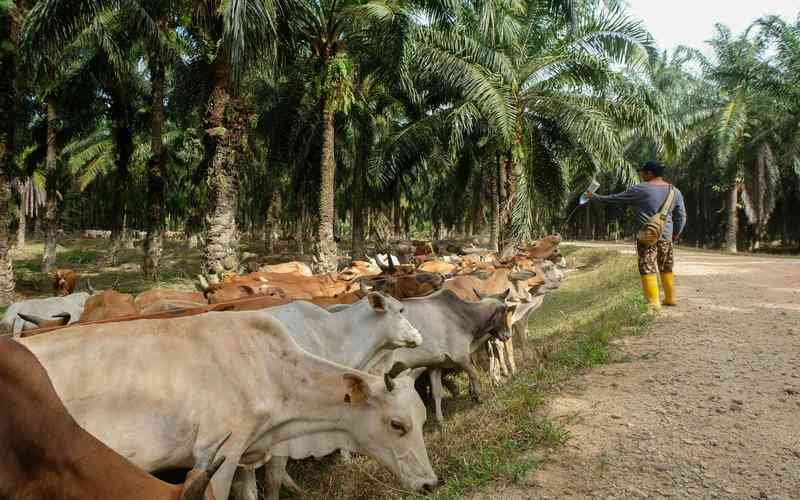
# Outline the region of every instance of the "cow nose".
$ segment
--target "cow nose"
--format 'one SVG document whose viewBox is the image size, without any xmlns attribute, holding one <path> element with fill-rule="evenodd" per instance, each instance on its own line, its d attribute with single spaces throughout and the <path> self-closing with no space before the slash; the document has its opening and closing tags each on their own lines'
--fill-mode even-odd
<svg viewBox="0 0 800 500">
<path fill-rule="evenodd" d="M 438 484 L 438 482 L 435 478 L 434 480 L 424 483 L 422 487 L 423 492 L 428 493 L 430 493 L 434 491 Z"/>
</svg>

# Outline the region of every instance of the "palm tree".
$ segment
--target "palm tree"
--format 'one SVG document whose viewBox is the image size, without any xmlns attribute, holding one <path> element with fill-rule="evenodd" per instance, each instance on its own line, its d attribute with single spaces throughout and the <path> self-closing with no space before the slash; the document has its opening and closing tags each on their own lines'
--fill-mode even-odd
<svg viewBox="0 0 800 500">
<path fill-rule="evenodd" d="M 11 257 L 9 253 L 9 232 L 10 220 L 8 208 L 11 192 L 10 173 L 14 151 L 14 139 L 16 132 L 17 118 L 16 114 L 17 100 L 16 75 L 17 61 L 19 18 L 21 14 L 13 2 L 0 2 L 0 65 L 4 70 L 4 75 L 0 84 L 0 306 L 9 306 L 14 300 L 15 283 Z"/>
</svg>

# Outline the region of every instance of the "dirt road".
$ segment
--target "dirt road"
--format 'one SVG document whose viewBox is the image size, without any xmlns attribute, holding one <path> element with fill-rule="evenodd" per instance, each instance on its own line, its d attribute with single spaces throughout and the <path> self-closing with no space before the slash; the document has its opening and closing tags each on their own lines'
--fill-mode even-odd
<svg viewBox="0 0 800 500">
<path fill-rule="evenodd" d="M 480 493 L 473 498 L 536 499 L 594 498 L 601 499 L 653 498 L 800 499 L 800 260 L 734 256 L 678 251 L 676 272 L 680 303 L 678 308 L 666 308 L 644 336 L 621 339 L 618 344 L 623 362 L 603 366 L 584 375 L 550 404 L 548 412 L 571 432 L 573 439 L 546 459 L 547 463 L 518 484 L 498 487 Z"/>
</svg>

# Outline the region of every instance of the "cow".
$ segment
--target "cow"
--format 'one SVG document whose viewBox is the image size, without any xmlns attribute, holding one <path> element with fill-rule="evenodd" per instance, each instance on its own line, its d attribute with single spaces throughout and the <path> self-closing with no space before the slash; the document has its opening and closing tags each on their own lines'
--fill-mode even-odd
<svg viewBox="0 0 800 500">
<path fill-rule="evenodd" d="M 544 282 L 544 278 L 535 272 L 527 271 L 521 271 L 515 272 L 505 267 L 494 271 L 484 278 L 476 275 L 460 275 L 445 282 L 444 288 L 451 290 L 464 300 L 477 300 L 476 289 L 486 294 L 495 294 L 510 290 L 508 301 L 516 303 L 524 301 L 530 297 L 530 290 Z"/>
<path fill-rule="evenodd" d="M 210 478 L 223 462 L 225 457 L 215 458 L 216 450 L 207 453 L 190 473 L 182 486 L 170 485 L 151 476 L 105 445 L 78 425 L 59 398 L 48 374 L 32 352 L 18 342 L 6 338 L 0 340 L 0 407 L 0 499 L 16 500 L 214 500 L 214 495 L 206 491 Z"/>
<path fill-rule="evenodd" d="M 437 260 L 428 260 L 421 264 L 418 270 L 421 271 L 435 273 L 445 276 L 454 276 L 460 269 L 458 265 L 454 263 Z"/>
<path fill-rule="evenodd" d="M 348 436 L 355 451 L 367 453 L 395 474 L 405 488 L 417 491 L 438 483 L 429 461 L 422 434 L 426 411 L 409 377 L 382 378 L 338 365 L 303 351 L 280 322 L 262 311 L 244 312 L 217 312 L 171 319 L 155 319 L 67 327 L 68 334 L 44 335 L 19 340 L 35 354 L 52 378 L 57 392 L 76 421 L 106 444 L 147 471 L 190 467 L 230 430 L 234 432 L 220 450 L 227 457 L 210 482 L 217 499 L 227 499 L 237 466 L 255 467 L 266 461 L 272 447 L 285 440 L 319 432 L 329 432 Z"/>
<path fill-rule="evenodd" d="M 529 316 L 524 314 L 530 309 L 527 305 L 531 302 L 534 292 L 546 281 L 541 273 L 526 270 L 514 272 L 506 268 L 501 268 L 493 272 L 483 279 L 477 275 L 458 276 L 445 282 L 445 288 L 451 290 L 464 300 L 472 301 L 481 300 L 482 296 L 490 296 L 508 292 L 505 296 L 507 302 L 518 305 L 512 323 L 516 324 Z M 498 369 L 507 374 L 508 368 L 503 356 L 507 351 L 512 374 L 517 371 L 513 356 L 513 338 L 501 343 L 492 341 L 486 345 L 490 350 L 489 364 L 490 371 L 495 381 L 499 381 Z M 496 358 L 493 349 L 498 351 Z"/>
<path fill-rule="evenodd" d="M 55 297 L 40 299 L 30 299 L 14 303 L 7 309 L 0 321 L 0 330 L 18 335 L 23 331 L 38 328 L 37 323 L 23 319 L 18 315 L 21 313 L 30 319 L 45 322 L 54 321 L 63 322 L 65 313 L 69 315 L 68 325 L 74 323 L 79 320 L 90 295 L 84 292 L 80 292 L 62 297 Z"/>
<path fill-rule="evenodd" d="M 339 364 L 362 371 L 373 372 L 373 368 L 381 363 L 390 349 L 417 347 L 422 343 L 421 335 L 402 314 L 404 306 L 397 300 L 372 291 L 365 299 L 339 312 L 329 312 L 310 303 L 299 301 L 263 311 L 281 321 L 301 348 L 310 353 Z M 352 448 L 352 445 L 340 443 L 341 439 L 331 435 L 315 435 L 283 442 L 271 450 L 272 459 L 264 468 L 265 484 L 269 485 L 268 500 L 277 499 L 281 484 L 296 488 L 292 479 L 285 471 L 287 458 L 300 459 L 310 456 L 324 456 L 339 448 Z M 236 500 L 255 499 L 255 477 L 253 473 L 240 471 L 242 484 Z M 379 369 L 378 375 L 384 375 Z"/>
<path fill-rule="evenodd" d="M 340 271 L 337 278 L 344 281 L 354 281 L 361 278 L 380 275 L 382 271 L 380 267 L 373 263 L 368 261 L 355 260 L 350 263 L 350 265 Z"/>
<path fill-rule="evenodd" d="M 259 273 L 270 273 L 283 274 L 281 273 L 294 274 L 309 277 L 313 275 L 311 268 L 306 263 L 295 261 L 290 262 L 271 265 L 267 265 L 261 266 L 258 270 Z"/>
<path fill-rule="evenodd" d="M 443 276 L 435 273 L 422 272 L 412 273 L 413 274 L 390 276 L 382 275 L 366 279 L 366 283 L 374 290 L 386 293 L 398 299 L 426 296 L 442 288 L 445 281 Z"/>
<path fill-rule="evenodd" d="M 113 290 L 106 290 L 94 294 L 86 300 L 85 306 L 79 320 L 81 323 L 108 319 L 119 318 L 138 315 L 138 311 L 135 305 L 133 295 L 120 293 Z"/>
<path fill-rule="evenodd" d="M 180 309 L 201 307 L 205 306 L 207 302 L 203 294 L 199 292 L 189 292 L 158 289 L 154 289 L 138 294 L 134 300 L 134 305 L 139 315 L 143 315 L 173 310 Z"/>
<path fill-rule="evenodd" d="M 561 242 L 561 236 L 558 234 L 554 234 L 545 237 L 529 245 L 517 248 L 526 254 L 529 258 L 539 260 L 549 259 L 557 250 Z"/>
<path fill-rule="evenodd" d="M 413 349 L 399 349 L 392 351 L 386 366 L 391 367 L 390 372 L 395 373 L 401 369 L 429 368 L 437 422 L 443 422 L 441 403 L 441 369 L 457 369 L 466 371 L 469 378 L 471 396 L 479 401 L 479 383 L 476 369 L 470 355 L 492 337 L 507 341 L 511 336 L 512 319 L 516 306 L 509 306 L 504 302 L 508 293 L 476 302 L 464 301 L 450 290 L 444 289 L 427 297 L 402 300 L 405 317 L 422 333 L 422 345 Z"/>
<path fill-rule="evenodd" d="M 310 276 L 305 276 L 282 273 L 252 273 L 246 277 L 239 277 L 236 283 L 227 283 L 209 285 L 204 278 L 200 276 L 198 288 L 204 291 L 209 303 L 225 302 L 256 295 L 272 295 L 279 294 L 294 299 L 310 299 L 320 297 L 332 297 L 356 291 L 361 288 L 359 283 L 345 281 L 338 279 L 337 274 L 325 274 Z"/>
<path fill-rule="evenodd" d="M 199 288 L 203 290 L 203 294 L 206 300 L 210 304 L 214 304 L 261 296 L 275 298 L 284 298 L 288 295 L 280 288 L 268 283 L 264 280 L 243 280 L 233 283 L 219 283 L 210 285 L 204 280 L 200 280 L 200 284 Z"/>
<path fill-rule="evenodd" d="M 60 297 L 66 296 L 72 294 L 76 288 L 77 278 L 77 274 L 72 269 L 56 269 L 53 275 L 53 288 L 55 296 Z"/>
</svg>

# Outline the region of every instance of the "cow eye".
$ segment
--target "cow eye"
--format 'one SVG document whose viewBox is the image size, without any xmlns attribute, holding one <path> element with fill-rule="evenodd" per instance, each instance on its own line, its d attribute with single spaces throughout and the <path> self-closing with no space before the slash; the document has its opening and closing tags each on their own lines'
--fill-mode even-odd
<svg viewBox="0 0 800 500">
<path fill-rule="evenodd" d="M 402 314 L 404 311 L 405 310 L 404 307 L 401 307 L 399 310 L 400 313 Z"/>
<path fill-rule="evenodd" d="M 393 429 L 399 432 L 401 436 L 404 436 L 407 432 L 407 430 L 405 426 L 402 422 L 395 420 L 391 420 L 390 425 Z"/>
</svg>

